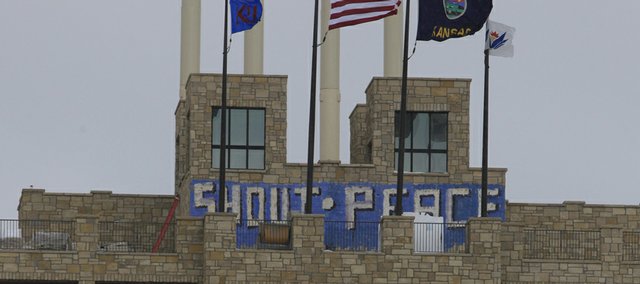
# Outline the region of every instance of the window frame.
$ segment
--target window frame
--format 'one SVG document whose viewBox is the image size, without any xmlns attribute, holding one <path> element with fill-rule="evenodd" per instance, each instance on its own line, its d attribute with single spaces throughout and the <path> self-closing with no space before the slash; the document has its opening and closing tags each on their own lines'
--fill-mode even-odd
<svg viewBox="0 0 640 284">
<path fill-rule="evenodd" d="M 226 149 L 226 169 L 237 170 L 266 170 L 266 109 L 258 107 L 227 107 L 226 132 L 226 139 L 227 141 L 225 145 Z M 233 110 L 246 110 L 245 141 L 243 145 L 230 145 L 231 135 L 230 136 L 231 126 L 230 112 Z M 262 119 L 263 129 L 262 146 L 250 145 L 249 141 L 250 139 L 250 118 L 249 120 L 251 110 L 260 110 L 263 112 Z M 211 152 L 212 166 L 215 169 L 219 169 L 219 163 L 215 164 L 213 156 L 216 150 L 220 153 L 221 145 L 214 140 L 215 130 L 214 119 L 216 110 L 222 110 L 219 106 L 212 107 L 211 122 L 212 123 L 211 128 L 212 131 L 211 136 L 211 144 L 212 154 Z M 231 163 L 230 154 L 231 150 L 244 150 L 245 154 L 245 167 L 231 167 Z M 250 150 L 262 150 L 262 168 L 249 168 L 249 154 Z"/>
<path fill-rule="evenodd" d="M 405 165 L 404 169 L 405 173 L 446 173 L 448 172 L 449 128 L 449 112 L 445 111 L 407 111 L 406 114 L 407 121 L 404 123 L 408 123 L 406 131 L 411 134 L 411 139 L 410 144 L 405 142 Z M 418 114 L 428 114 L 428 142 L 426 148 L 414 148 L 415 145 L 413 129 L 414 125 L 408 122 L 414 122 L 411 118 Z M 445 136 L 446 145 L 445 149 L 433 149 L 432 146 L 433 129 L 432 124 L 432 114 L 444 114 L 446 119 Z M 396 145 L 396 134 L 399 134 L 399 129 L 395 129 L 400 125 L 400 111 L 394 111 L 394 135 L 393 139 L 394 161 L 394 169 L 397 173 L 398 167 L 399 145 Z M 437 172 L 432 170 L 432 154 L 445 154 L 445 172 Z M 427 154 L 428 158 L 426 162 L 427 164 L 427 171 L 414 171 L 414 163 L 413 163 L 415 154 Z M 408 169 L 406 165 L 408 159 Z"/>
</svg>

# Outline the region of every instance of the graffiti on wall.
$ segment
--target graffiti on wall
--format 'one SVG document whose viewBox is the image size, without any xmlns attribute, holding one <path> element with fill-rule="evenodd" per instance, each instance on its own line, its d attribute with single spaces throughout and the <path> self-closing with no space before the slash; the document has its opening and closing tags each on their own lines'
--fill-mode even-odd
<svg viewBox="0 0 640 284">
<path fill-rule="evenodd" d="M 292 213 L 303 212 L 304 205 L 309 197 L 312 201 L 312 213 L 325 215 L 325 221 L 379 221 L 381 217 L 393 214 L 396 200 L 396 187 L 392 184 L 360 183 L 341 183 L 323 182 L 314 184 L 311 197 L 306 196 L 306 187 L 302 184 L 235 183 L 234 183 L 229 182 L 226 187 L 226 212 L 238 213 L 238 220 L 288 220 Z M 480 216 L 480 184 L 406 184 L 402 194 L 404 212 L 414 212 L 443 218 L 446 223 L 463 222 L 469 218 Z M 216 181 L 208 180 L 195 180 L 191 182 L 190 199 L 190 215 L 195 216 L 203 216 L 208 212 L 216 212 L 218 194 Z M 488 216 L 505 219 L 505 194 L 503 185 L 492 184 L 488 188 Z"/>
</svg>

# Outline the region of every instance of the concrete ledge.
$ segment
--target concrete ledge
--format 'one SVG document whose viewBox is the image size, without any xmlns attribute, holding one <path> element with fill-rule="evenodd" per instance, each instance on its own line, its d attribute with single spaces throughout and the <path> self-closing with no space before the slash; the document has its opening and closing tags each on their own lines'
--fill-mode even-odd
<svg viewBox="0 0 640 284">
<path fill-rule="evenodd" d="M 320 218 L 324 219 L 324 214 L 310 214 L 296 213 L 292 213 L 291 216 L 292 219 L 297 218 Z"/>
<path fill-rule="evenodd" d="M 231 217 L 236 218 L 237 214 L 236 213 L 218 212 L 209 212 L 205 214 L 205 216 L 209 216 L 216 217 L 214 216 L 225 217 Z"/>
<path fill-rule="evenodd" d="M 536 263 L 562 263 L 581 264 L 602 264 L 604 263 L 600 260 L 567 260 L 547 259 L 529 259 L 523 258 L 522 260 L 523 262 Z"/>
<path fill-rule="evenodd" d="M 400 220 L 409 221 L 414 222 L 412 221 L 416 218 L 413 216 L 401 216 L 392 215 L 388 216 L 383 216 L 381 220 L 383 221 L 388 220 Z"/>
</svg>

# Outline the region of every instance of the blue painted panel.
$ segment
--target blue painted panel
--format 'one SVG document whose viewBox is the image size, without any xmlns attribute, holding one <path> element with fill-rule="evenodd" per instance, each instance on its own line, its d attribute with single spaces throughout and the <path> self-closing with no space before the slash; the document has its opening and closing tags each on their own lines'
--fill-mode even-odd
<svg viewBox="0 0 640 284">
<path fill-rule="evenodd" d="M 339 183 L 323 182 L 314 184 L 317 189 L 312 197 L 312 213 L 325 215 L 325 221 L 370 222 L 379 222 L 382 215 L 390 215 L 396 201 L 394 184 L 359 183 Z M 291 213 L 304 211 L 302 196 L 306 190 L 304 184 L 233 183 L 227 182 L 227 201 L 230 207 L 227 211 L 240 213 L 239 219 L 248 219 L 283 220 L 288 218 Z M 444 218 L 445 222 L 462 222 L 479 215 L 479 202 L 480 184 L 405 184 L 406 192 L 403 196 L 404 212 L 415 212 L 418 205 L 422 210 L 433 211 L 436 215 Z M 214 211 L 218 196 L 216 190 L 217 180 L 195 180 L 191 182 L 190 199 L 190 215 L 195 216 L 204 216 L 209 210 Z M 353 241 L 346 241 L 335 236 L 325 235 L 328 244 L 333 243 L 337 246 L 363 247 L 369 250 L 377 248 L 377 230 L 369 228 L 334 227 L 330 229 L 340 236 L 352 236 Z M 489 217 L 505 218 L 505 190 L 503 185 L 493 184 L 489 186 Z M 449 248 L 464 241 L 464 230 L 456 227 L 444 230 L 445 247 Z M 375 236 L 374 241 L 356 237 L 360 234 Z M 237 230 L 251 232 L 254 228 L 240 228 Z M 421 191 L 424 196 L 418 196 Z M 246 244 L 239 244 L 240 248 Z"/>
</svg>

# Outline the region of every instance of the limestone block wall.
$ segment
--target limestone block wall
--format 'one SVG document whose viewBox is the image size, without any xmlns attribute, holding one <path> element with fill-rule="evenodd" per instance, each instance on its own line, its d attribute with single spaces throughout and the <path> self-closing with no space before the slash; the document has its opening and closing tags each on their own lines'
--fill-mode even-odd
<svg viewBox="0 0 640 284">
<path fill-rule="evenodd" d="M 413 249 L 413 221 L 411 217 L 384 217 L 381 225 L 382 235 L 380 252 L 333 252 L 324 250 L 324 220 L 322 215 L 293 215 L 293 247 L 291 251 L 269 250 L 239 250 L 235 248 L 235 214 L 223 213 L 210 213 L 205 218 L 205 235 L 209 241 L 205 246 L 205 283 L 242 283 L 246 282 L 277 283 L 428 283 L 500 283 L 500 247 L 498 242 L 500 227 L 500 219 L 472 219 L 469 224 L 469 253 L 461 254 L 414 254 Z"/>
<path fill-rule="evenodd" d="M 502 277 L 504 283 L 640 283 L 640 262 L 637 254 L 640 247 L 639 239 L 625 237 L 626 233 L 633 232 L 638 235 L 638 206 L 590 205 L 583 202 L 566 202 L 560 204 L 509 203 L 507 207 L 507 223 L 503 224 L 501 233 Z M 558 259 L 541 253 L 539 257 L 531 257 L 526 254 L 528 238 L 526 232 L 532 230 L 568 230 L 564 237 L 555 233 L 549 233 L 548 245 L 563 243 L 575 246 L 585 246 L 587 250 L 572 250 L 576 252 L 589 254 L 587 259 Z M 596 232 L 597 240 L 584 239 L 576 243 L 570 232 L 574 230 Z"/>
<path fill-rule="evenodd" d="M 174 196 L 168 195 L 147 195 L 125 194 L 113 194 L 109 191 L 92 191 L 88 194 L 62 193 L 49 193 L 42 189 L 23 189 L 18 208 L 19 218 L 25 220 L 73 220 L 80 215 L 94 215 L 105 221 L 127 221 L 154 222 L 160 223 L 164 222 L 172 204 Z"/>
<path fill-rule="evenodd" d="M 101 281 L 134 282 L 148 283 L 152 282 L 175 283 L 200 283 L 202 268 L 202 219 L 179 219 L 178 224 L 176 249 L 178 253 L 154 253 L 108 252 L 100 251 L 98 247 L 99 233 L 98 226 L 99 222 L 97 216 L 81 215 L 76 217 L 75 250 L 71 251 L 36 251 L 4 250 L 0 251 L 0 280 L 17 280 L 78 281 L 82 283 L 92 284 Z"/>
<path fill-rule="evenodd" d="M 184 136 L 176 147 L 176 152 L 180 153 L 176 162 L 176 168 L 182 169 L 176 172 L 176 192 L 188 197 L 188 192 L 182 191 L 184 183 L 193 178 L 212 178 L 218 176 L 218 171 L 212 166 L 212 123 L 213 107 L 221 107 L 222 79 L 221 74 L 192 74 L 187 84 L 187 97 L 185 101 L 178 104 L 176 112 L 176 135 Z M 250 180 L 261 180 L 264 173 L 279 174 L 278 170 L 283 168 L 286 161 L 286 141 L 287 113 L 286 98 L 287 76 L 239 75 L 228 75 L 228 93 L 227 106 L 231 108 L 235 107 L 250 108 L 265 108 L 265 170 L 242 170 L 237 173 L 246 173 Z M 188 199 L 183 199 L 181 204 L 184 209 L 189 207 Z M 229 173 L 229 178 L 234 178 L 233 173 Z"/>
<path fill-rule="evenodd" d="M 579 230 L 594 229 L 598 229 L 605 226 L 613 226 L 618 225 L 623 226 L 628 229 L 640 229 L 640 206 L 636 205 L 601 205 L 587 204 L 581 201 L 568 201 L 561 204 L 512 203 L 508 203 L 506 214 L 506 221 L 514 223 L 523 224 L 530 227 L 538 227 L 554 229 Z"/>
<path fill-rule="evenodd" d="M 407 84 L 407 111 L 439 111 L 448 113 L 448 175 L 460 181 L 460 175 L 468 171 L 469 159 L 469 88 L 471 80 L 463 79 L 409 78 Z M 401 81 L 397 78 L 373 78 L 366 91 L 368 111 L 366 119 L 370 129 L 373 153 L 372 154 L 372 162 L 380 172 L 394 172 L 394 123 L 395 111 L 400 109 L 401 93 Z"/>
<path fill-rule="evenodd" d="M 371 164 L 371 152 L 368 146 L 370 142 L 371 136 L 369 132 L 369 126 L 366 115 L 368 114 L 367 105 L 358 103 L 350 115 L 350 163 L 355 164 Z"/>
</svg>

